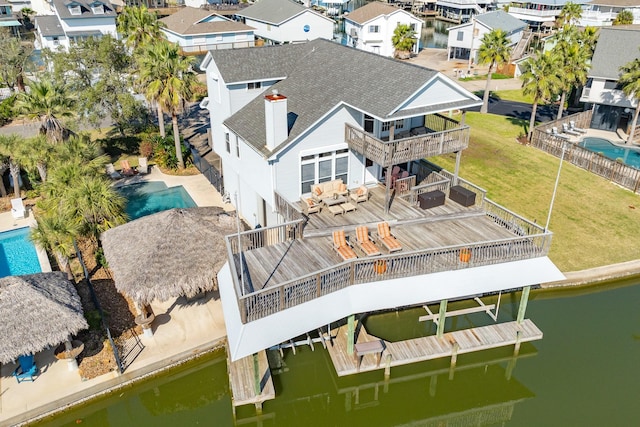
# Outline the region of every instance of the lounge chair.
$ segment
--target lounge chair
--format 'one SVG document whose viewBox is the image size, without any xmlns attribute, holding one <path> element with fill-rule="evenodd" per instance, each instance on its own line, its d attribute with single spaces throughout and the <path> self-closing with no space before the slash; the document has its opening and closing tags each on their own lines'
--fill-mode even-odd
<svg viewBox="0 0 640 427">
<path fill-rule="evenodd" d="M 563 133 L 564 133 L 575 136 L 581 135 L 580 133 L 574 130 L 570 129 L 569 125 L 567 123 L 563 123 L 562 125 Z"/>
<path fill-rule="evenodd" d="M 110 178 L 115 180 L 118 179 L 122 178 L 122 175 L 118 172 L 115 169 L 113 164 L 112 163 L 108 163 L 106 167 L 106 172 L 109 176 Z"/>
<path fill-rule="evenodd" d="M 381 255 L 380 249 L 372 241 L 369 236 L 368 228 L 365 226 L 360 226 L 356 228 L 356 245 L 368 256 L 372 256 Z"/>
<path fill-rule="evenodd" d="M 578 128 L 575 125 L 575 120 L 574 122 L 573 120 L 569 122 L 570 128 L 572 130 L 582 134 L 582 133 L 586 133 L 587 131 L 586 129 Z"/>
<path fill-rule="evenodd" d="M 18 362 L 19 366 L 14 370 L 13 375 L 16 379 L 18 383 L 26 381 L 34 382 L 34 376 L 38 376 L 38 369 L 35 364 L 33 355 L 24 355 L 19 357 Z"/>
<path fill-rule="evenodd" d="M 391 234 L 389 224 L 386 222 L 382 222 L 377 224 L 377 231 L 378 239 L 383 246 L 390 252 L 400 251 L 402 247 L 398 240 Z"/>
<path fill-rule="evenodd" d="M 147 174 L 148 172 L 148 165 L 147 158 L 145 157 L 141 157 L 137 159 L 139 164 L 137 168 L 137 172 L 141 174 Z"/>
<path fill-rule="evenodd" d="M 345 234 L 344 230 L 333 231 L 333 244 L 334 248 L 342 258 L 345 261 L 357 258 L 356 254 L 346 240 Z"/>
<path fill-rule="evenodd" d="M 570 140 L 570 138 L 568 135 L 564 135 L 560 133 L 558 133 L 558 131 L 557 127 L 552 127 L 551 132 L 552 135 L 559 138 L 566 140 Z"/>
<path fill-rule="evenodd" d="M 356 204 L 358 203 L 367 201 L 369 197 L 369 191 L 367 187 L 365 186 L 360 186 L 355 190 L 351 190 L 349 194 L 349 198 L 353 200 Z"/>
<path fill-rule="evenodd" d="M 129 160 L 122 160 L 121 163 L 122 170 L 122 174 L 125 176 L 131 176 L 135 175 L 136 172 L 132 169 L 128 161 Z"/>
<path fill-rule="evenodd" d="M 14 219 L 16 219 L 25 218 L 26 214 L 26 210 L 24 206 L 23 202 L 21 198 L 13 198 L 15 199 L 11 199 L 11 212 Z"/>
</svg>

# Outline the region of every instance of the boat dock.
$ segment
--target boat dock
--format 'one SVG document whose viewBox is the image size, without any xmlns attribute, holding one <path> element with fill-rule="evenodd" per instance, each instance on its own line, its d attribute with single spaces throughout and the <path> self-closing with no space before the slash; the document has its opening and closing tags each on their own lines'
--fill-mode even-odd
<svg viewBox="0 0 640 427">
<path fill-rule="evenodd" d="M 368 334 L 363 325 L 359 324 L 359 329 L 355 343 L 356 351 L 360 345 L 360 356 L 355 350 L 353 355 L 347 354 L 347 325 L 342 326 L 337 329 L 332 330 L 332 345 L 326 345 L 338 376 L 343 376 L 381 369 L 385 369 L 385 375 L 389 375 L 390 367 L 403 365 L 446 357 L 451 357 L 451 365 L 455 367 L 457 355 L 512 345 L 516 345 L 516 354 L 521 343 L 542 339 L 543 333 L 531 320 L 525 319 L 520 325 L 515 321 L 445 333 L 442 338 L 431 336 L 396 342 L 390 342 Z"/>
<path fill-rule="evenodd" d="M 268 400 L 275 399 L 275 390 L 272 377 L 267 358 L 266 351 L 263 350 L 257 354 L 243 358 L 233 362 L 227 357 L 227 362 L 232 401 L 233 412 L 235 418 L 235 407 L 250 404 L 254 404 L 258 413 L 262 412 L 262 403 Z M 227 350 L 227 355 L 231 353 Z"/>
</svg>

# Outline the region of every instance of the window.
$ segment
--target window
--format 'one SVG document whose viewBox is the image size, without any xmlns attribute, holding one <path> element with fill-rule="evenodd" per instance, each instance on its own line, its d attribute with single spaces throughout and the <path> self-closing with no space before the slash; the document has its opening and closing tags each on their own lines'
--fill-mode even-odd
<svg viewBox="0 0 640 427">
<path fill-rule="evenodd" d="M 59 41 L 59 37 L 55 36 L 57 37 L 52 37 L 53 45 L 55 46 L 59 46 L 60 42 Z"/>
<path fill-rule="evenodd" d="M 230 143 L 230 135 L 227 131 L 227 133 L 225 133 L 225 140 L 226 150 L 229 154 L 231 152 Z"/>
<path fill-rule="evenodd" d="M 240 158 L 240 148 L 241 138 L 237 138 L 236 147 L 236 154 L 237 158 Z"/>
<path fill-rule="evenodd" d="M 73 4 L 69 6 L 69 11 L 71 15 L 80 15 L 81 13 L 81 6 L 79 5 L 73 5 Z"/>
<path fill-rule="evenodd" d="M 261 82 L 249 82 L 251 83 L 247 83 L 247 89 L 249 90 L 256 89 L 260 89 L 261 87 Z"/>
<path fill-rule="evenodd" d="M 391 127 L 391 123 L 393 122 L 383 122 L 382 125 L 381 130 L 384 132 L 389 131 Z M 395 130 L 402 129 L 404 124 L 404 121 L 402 120 L 396 120 L 395 123 Z"/>
<path fill-rule="evenodd" d="M 100 15 L 104 14 L 104 6 L 102 5 L 96 5 L 91 7 L 93 14 Z"/>
<path fill-rule="evenodd" d="M 311 185 L 328 181 L 335 179 L 342 179 L 346 184 L 348 179 L 348 148 L 339 150 L 311 155 L 306 155 L 301 157 L 301 192 L 302 194 L 311 192 Z"/>
<path fill-rule="evenodd" d="M 617 82 L 619 81 L 610 80 L 606 80 L 604 85 L 604 89 L 610 89 L 621 90 L 622 88 L 622 86 Z"/>
<path fill-rule="evenodd" d="M 457 41 L 463 41 L 464 37 L 464 32 L 462 31 L 458 31 L 457 34 Z"/>
<path fill-rule="evenodd" d="M 368 28 L 368 32 L 371 33 L 379 33 L 380 31 L 380 29 L 378 25 L 370 25 Z"/>
<path fill-rule="evenodd" d="M 373 133 L 374 129 L 374 118 L 366 114 L 364 116 L 364 121 L 363 125 L 365 132 L 372 133 Z"/>
</svg>

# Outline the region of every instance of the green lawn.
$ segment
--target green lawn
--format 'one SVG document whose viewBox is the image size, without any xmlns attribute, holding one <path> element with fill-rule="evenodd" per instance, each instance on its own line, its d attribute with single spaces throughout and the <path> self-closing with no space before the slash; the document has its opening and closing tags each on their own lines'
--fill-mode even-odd
<svg viewBox="0 0 640 427">
<path fill-rule="evenodd" d="M 549 228 L 554 234 L 550 253 L 550 257 L 563 272 L 573 271 L 636 259 L 640 253 L 640 196 L 616 186 L 608 181 L 565 162 L 563 168 Z M 542 225 L 546 222 L 551 197 L 559 163 L 559 159 L 531 147 L 518 144 L 514 138 L 523 130 L 523 121 L 489 114 L 467 113 L 466 121 L 471 127 L 471 141 L 468 149 L 463 152 L 460 173 L 462 177 L 486 189 L 490 199 L 521 215 Z M 453 172 L 455 158 L 454 154 L 429 159 Z"/>
</svg>

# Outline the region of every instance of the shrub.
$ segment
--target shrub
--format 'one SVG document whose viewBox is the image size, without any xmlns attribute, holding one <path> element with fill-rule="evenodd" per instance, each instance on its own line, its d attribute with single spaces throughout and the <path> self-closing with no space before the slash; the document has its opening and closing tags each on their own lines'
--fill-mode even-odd
<svg viewBox="0 0 640 427">
<path fill-rule="evenodd" d="M 154 137 L 154 158 L 157 164 L 163 167 L 171 169 L 176 169 L 178 165 L 177 156 L 176 158 L 173 136 L 168 134 L 165 138 L 158 136 Z M 182 144 L 182 155 L 186 166 L 190 155 L 190 150 Z"/>
<path fill-rule="evenodd" d="M 154 145 L 152 141 L 148 139 L 144 139 L 140 142 L 139 146 L 139 150 L 140 156 L 150 158 L 154 151 Z"/>
<path fill-rule="evenodd" d="M 18 116 L 14 112 L 13 107 L 15 100 L 15 94 L 1 101 L 0 102 L 0 126 L 8 123 L 12 120 Z"/>
</svg>

